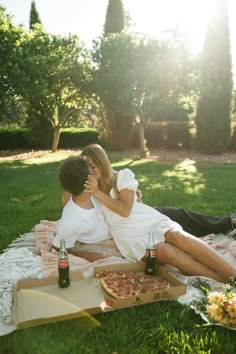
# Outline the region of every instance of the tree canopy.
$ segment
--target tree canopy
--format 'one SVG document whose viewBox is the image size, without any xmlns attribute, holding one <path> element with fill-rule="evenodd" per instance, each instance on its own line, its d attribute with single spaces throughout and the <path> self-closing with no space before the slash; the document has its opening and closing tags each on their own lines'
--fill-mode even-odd
<svg viewBox="0 0 236 354">
<path fill-rule="evenodd" d="M 17 64 L 18 60 L 17 48 L 19 48 L 24 31 L 19 27 L 15 26 L 12 21 L 12 18 L 7 14 L 5 9 L 0 6 L 0 111 L 1 109 L 0 121 L 7 121 L 13 119 L 18 108 L 17 107 L 18 98 L 16 94 L 15 82 L 15 78 L 18 68 Z"/>
<path fill-rule="evenodd" d="M 37 112 L 37 120 L 40 115 L 53 127 L 55 132 L 52 150 L 56 151 L 59 138 L 60 128 L 65 126 L 69 119 L 78 117 L 82 110 L 86 105 L 91 95 L 89 84 L 91 80 L 91 66 L 89 54 L 76 36 L 69 35 L 68 37 L 55 36 L 47 34 L 40 28 L 34 28 L 34 30 L 29 32 L 26 36 L 19 49 L 19 65 L 18 90 L 28 103 L 30 108 L 30 112 Z M 29 119 L 33 119 L 32 115 Z"/>
</svg>

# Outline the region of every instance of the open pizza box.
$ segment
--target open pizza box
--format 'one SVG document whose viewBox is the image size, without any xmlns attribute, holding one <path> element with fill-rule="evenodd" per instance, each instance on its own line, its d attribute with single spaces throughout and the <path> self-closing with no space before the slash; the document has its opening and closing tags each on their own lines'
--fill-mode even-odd
<svg viewBox="0 0 236 354">
<path fill-rule="evenodd" d="M 159 265 L 156 265 L 157 275 L 169 281 L 170 288 L 153 293 L 150 293 L 119 299 L 114 298 L 106 292 L 100 283 L 101 279 L 95 276 L 98 272 L 105 271 L 111 271 L 132 270 L 143 273 L 145 265 L 142 261 L 134 263 L 125 263 L 102 266 L 94 268 L 94 276 L 89 278 L 83 278 L 82 272 L 77 272 L 70 273 L 71 284 L 68 288 L 62 289 L 58 287 L 58 277 L 53 277 L 38 279 L 23 279 L 18 281 L 14 289 L 13 316 L 16 327 L 21 328 L 36 326 L 52 322 L 61 321 L 65 320 L 103 312 L 107 312 L 123 308 L 140 305 L 156 301 L 173 299 L 186 293 L 186 286 L 172 274 Z"/>
</svg>

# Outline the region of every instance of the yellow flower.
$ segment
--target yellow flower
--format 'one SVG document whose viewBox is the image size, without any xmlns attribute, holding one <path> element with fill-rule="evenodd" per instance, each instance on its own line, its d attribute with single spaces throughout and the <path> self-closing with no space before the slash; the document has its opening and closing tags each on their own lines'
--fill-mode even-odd
<svg viewBox="0 0 236 354">
<path fill-rule="evenodd" d="M 222 321 L 222 320 L 224 317 L 224 313 L 223 311 L 217 304 L 213 303 L 212 304 L 206 305 L 207 314 L 209 318 L 209 319 L 213 320 L 217 322 Z"/>
<path fill-rule="evenodd" d="M 230 318 L 235 319 L 236 319 L 236 303 L 230 303 L 232 304 L 228 304 L 227 307 L 227 311 L 230 317 Z"/>
<path fill-rule="evenodd" d="M 225 293 L 221 293 L 216 291 L 208 294 L 207 298 L 208 302 L 206 306 L 206 312 L 209 319 L 210 320 L 229 326 L 236 327 L 236 294 L 235 294 L 231 292 Z"/>
<path fill-rule="evenodd" d="M 208 294 L 208 303 L 211 304 L 216 303 L 214 304 L 219 304 L 219 305 L 226 300 L 226 298 L 225 294 L 215 291 L 216 292 L 212 292 Z"/>
</svg>

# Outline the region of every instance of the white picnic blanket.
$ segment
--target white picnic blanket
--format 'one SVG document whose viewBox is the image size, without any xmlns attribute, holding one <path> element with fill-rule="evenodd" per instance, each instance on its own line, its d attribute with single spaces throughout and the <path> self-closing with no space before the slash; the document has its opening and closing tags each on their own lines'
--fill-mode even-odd
<svg viewBox="0 0 236 354">
<path fill-rule="evenodd" d="M 0 257 L 0 336 L 13 332 L 16 328 L 13 321 L 12 314 L 12 310 L 13 290 L 14 286 L 19 279 L 48 277 L 57 274 L 57 252 L 51 253 L 50 250 L 52 240 L 55 234 L 56 222 L 43 221 L 38 225 L 36 225 L 34 231 L 25 234 L 18 239 L 9 246 Z M 94 262 L 90 262 L 82 258 L 69 255 L 70 259 L 70 270 L 73 271 L 79 270 L 83 273 L 84 277 L 88 277 L 92 276 L 94 267 L 98 265 L 102 265 L 118 263 L 127 263 L 128 261 L 118 255 L 116 250 L 103 248 L 107 258 L 102 259 Z M 216 235 L 212 234 L 202 238 L 224 256 L 228 261 L 236 266 L 236 241 L 226 237 L 222 234 Z M 187 294 L 176 299 L 181 303 L 189 305 L 195 299 L 199 298 L 199 290 L 192 286 L 192 281 L 197 277 L 187 277 L 175 268 L 170 266 L 164 266 L 177 276 L 181 280 L 187 284 Z M 205 280 L 207 279 L 217 288 L 222 284 L 204 277 L 199 277 Z"/>
</svg>

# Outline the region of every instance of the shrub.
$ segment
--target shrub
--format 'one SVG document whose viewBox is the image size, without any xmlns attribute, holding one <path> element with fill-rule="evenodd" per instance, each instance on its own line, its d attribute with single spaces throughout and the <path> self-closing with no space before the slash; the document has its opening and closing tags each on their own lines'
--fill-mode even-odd
<svg viewBox="0 0 236 354">
<path fill-rule="evenodd" d="M 236 151 L 236 122 L 234 122 L 233 125 L 233 130 L 231 140 L 230 146 L 230 150 Z"/>
<path fill-rule="evenodd" d="M 30 146 L 31 146 L 36 149 L 50 149 L 52 145 L 53 133 L 54 133 L 53 128 L 49 122 L 44 117 L 40 116 L 39 116 L 37 120 L 27 120 L 29 121 L 27 127 L 28 127 L 30 132 L 29 136 L 29 140 Z"/>
<path fill-rule="evenodd" d="M 190 130 L 192 125 L 188 122 L 168 122 L 167 125 L 167 129 L 165 145 L 168 149 L 169 148 L 173 149 L 178 147 L 189 148 L 192 146 L 192 138 Z"/>
<path fill-rule="evenodd" d="M 157 148 L 159 147 L 176 148 L 181 146 L 185 148 L 190 148 L 192 145 L 192 141 L 193 137 L 192 136 L 193 124 L 188 122 L 178 122 L 180 121 L 175 122 L 151 122 L 146 124 L 145 129 L 145 139 L 147 140 L 147 144 L 148 148 Z M 132 134 L 132 138 L 131 147 L 135 148 L 139 148 L 139 131 L 138 126 L 134 126 Z"/>
<path fill-rule="evenodd" d="M 0 129 L 0 150 L 28 149 L 38 149 L 36 148 L 51 149 L 53 136 L 49 134 L 43 138 L 41 142 L 38 140 L 39 136 L 35 137 L 32 131 L 28 129 Z M 76 148 L 87 145 L 93 143 L 99 143 L 98 134 L 95 129 L 79 128 L 81 129 L 70 128 L 62 129 L 61 132 L 58 148 Z"/>
<path fill-rule="evenodd" d="M 28 129 L 18 128 L 10 128 L 6 129 L 2 128 L 4 129 L 0 129 L 0 149 L 3 150 L 23 149 L 27 149 L 31 148 L 31 145 L 29 141 L 29 135 L 30 133 Z"/>
<path fill-rule="evenodd" d="M 81 146 L 85 146 L 92 143 L 98 143 L 98 133 L 96 129 L 88 128 L 63 128 L 65 129 L 61 129 L 61 133 L 58 148 L 77 148 Z"/>
<path fill-rule="evenodd" d="M 145 137 L 147 141 L 147 145 L 149 149 L 150 148 L 163 147 L 165 143 L 167 136 L 167 126 L 166 122 L 157 123 L 153 122 L 149 122 L 151 123 L 148 123 L 145 129 Z"/>
<path fill-rule="evenodd" d="M 148 148 L 154 148 L 158 147 L 163 146 L 166 139 L 166 123 L 162 123 L 150 122 L 145 125 L 145 139 L 147 140 L 147 144 Z M 132 129 L 131 140 L 130 147 L 135 148 L 139 148 L 139 128 L 136 124 Z"/>
</svg>

